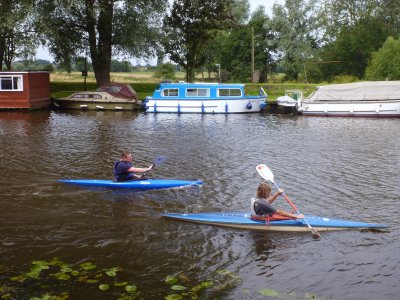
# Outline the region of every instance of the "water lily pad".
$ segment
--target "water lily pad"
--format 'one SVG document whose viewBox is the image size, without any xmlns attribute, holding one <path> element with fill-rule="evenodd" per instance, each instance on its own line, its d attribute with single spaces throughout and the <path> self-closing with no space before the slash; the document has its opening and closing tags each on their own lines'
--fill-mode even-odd
<svg viewBox="0 0 400 300">
<path fill-rule="evenodd" d="M 17 276 L 11 277 L 10 280 L 13 281 L 19 282 L 21 283 L 23 282 L 28 278 L 24 275 L 19 275 Z"/>
<path fill-rule="evenodd" d="M 109 290 L 109 285 L 107 284 L 100 284 L 99 287 L 100 290 L 105 291 Z"/>
<path fill-rule="evenodd" d="M 42 267 L 38 265 L 34 265 L 30 270 L 30 271 L 24 274 L 28 277 L 29 277 L 33 279 L 35 279 L 39 278 L 40 274 L 42 270 Z"/>
<path fill-rule="evenodd" d="M 79 265 L 83 270 L 91 270 L 96 268 L 97 266 L 94 264 L 90 262 L 86 262 Z"/>
<path fill-rule="evenodd" d="M 117 282 L 113 284 L 115 285 L 113 286 L 120 287 L 128 285 L 128 282 Z"/>
<path fill-rule="evenodd" d="M 63 272 L 57 272 L 59 273 L 51 274 L 50 275 L 58 279 L 59 280 L 68 280 L 72 277 L 68 274 Z"/>
<path fill-rule="evenodd" d="M 70 267 L 68 266 L 64 266 L 62 267 L 61 267 L 60 271 L 65 273 L 69 273 L 73 271 L 74 270 Z"/>
<path fill-rule="evenodd" d="M 168 295 L 164 298 L 167 300 L 179 300 L 183 299 L 183 296 L 178 294 L 171 294 L 173 295 Z"/>
<path fill-rule="evenodd" d="M 108 276 L 113 277 L 114 277 L 118 274 L 116 273 L 122 269 L 118 267 L 113 267 L 115 268 L 112 268 L 108 270 L 105 272 Z"/>
<path fill-rule="evenodd" d="M 175 284 L 178 280 L 178 278 L 168 275 L 165 280 L 166 285 L 167 284 L 171 284 L 169 285 Z"/>
<path fill-rule="evenodd" d="M 95 279 L 86 279 L 85 282 L 88 283 L 96 283 L 99 281 Z"/>
<path fill-rule="evenodd" d="M 49 269 L 49 267 L 50 263 L 46 261 L 32 261 L 31 263 L 36 266 L 42 269 Z"/>
<path fill-rule="evenodd" d="M 172 285 L 171 288 L 172 290 L 179 291 L 186 290 L 186 287 L 185 287 L 181 285 Z"/>
<path fill-rule="evenodd" d="M 125 285 L 125 290 L 129 293 L 133 293 L 137 291 L 137 286 L 133 285 L 127 285 L 126 287 Z"/>
<path fill-rule="evenodd" d="M 277 297 L 281 296 L 280 293 L 277 292 L 273 290 L 269 289 L 261 289 L 263 290 L 259 290 L 259 293 L 265 296 L 272 297 Z"/>
<path fill-rule="evenodd" d="M 207 281 L 203 282 L 191 288 L 191 291 L 196 292 L 200 291 L 200 290 L 212 287 L 215 284 L 211 281 Z"/>
</svg>

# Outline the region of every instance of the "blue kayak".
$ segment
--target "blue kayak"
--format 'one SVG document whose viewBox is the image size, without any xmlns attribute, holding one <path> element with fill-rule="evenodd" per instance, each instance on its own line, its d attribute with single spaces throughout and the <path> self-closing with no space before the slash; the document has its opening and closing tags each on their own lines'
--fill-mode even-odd
<svg viewBox="0 0 400 300">
<path fill-rule="evenodd" d="M 81 186 L 90 187 L 97 187 L 119 189 L 151 190 L 173 188 L 202 185 L 202 180 L 183 180 L 161 179 L 149 179 L 126 181 L 100 180 L 96 179 L 65 179 L 63 180 L 59 180 L 59 182 Z"/>
<path fill-rule="evenodd" d="M 303 219 L 290 219 L 270 220 L 268 221 L 251 219 L 251 212 L 234 212 L 230 213 L 218 212 L 212 213 L 168 213 L 161 215 L 164 217 L 178 220 L 204 224 L 246 229 L 295 232 L 309 232 L 310 230 Z M 306 221 L 313 227 L 319 231 L 341 230 L 350 229 L 383 229 L 388 227 L 382 224 L 370 223 L 347 220 L 341 219 L 322 217 L 310 215 L 305 215 Z"/>
</svg>

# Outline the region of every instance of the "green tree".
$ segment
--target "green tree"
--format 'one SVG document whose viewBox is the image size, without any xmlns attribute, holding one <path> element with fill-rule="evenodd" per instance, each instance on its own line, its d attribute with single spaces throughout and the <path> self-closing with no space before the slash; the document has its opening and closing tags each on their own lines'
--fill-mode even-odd
<svg viewBox="0 0 400 300">
<path fill-rule="evenodd" d="M 37 43 L 36 35 L 32 30 L 32 24 L 33 1 L 27 0 L 1 0 L 0 5 L 0 70 L 2 69 L 3 61 L 8 69 L 11 70 L 13 61 L 18 58 L 26 59 L 33 59 Z"/>
<path fill-rule="evenodd" d="M 218 38 L 219 42 L 217 45 L 219 59 L 223 72 L 222 72 L 224 80 L 233 80 L 247 82 L 251 80 L 252 30 L 254 33 L 254 60 L 255 70 L 260 70 L 260 76 L 259 81 L 264 83 L 267 79 L 267 74 L 271 73 L 275 65 L 275 61 L 277 54 L 277 46 L 273 29 L 271 26 L 270 19 L 266 13 L 263 6 L 259 6 L 252 15 L 248 23 L 244 25 L 236 26 L 232 30 L 221 33 Z"/>
<path fill-rule="evenodd" d="M 315 50 L 317 47 L 317 42 L 315 28 L 316 20 L 314 10 L 315 0 L 286 0 L 284 6 L 275 3 L 273 7 L 273 18 L 271 24 L 275 30 L 276 34 L 275 36 L 278 49 L 282 54 L 282 64 L 284 68 L 286 80 L 297 80 L 299 72 L 303 69 L 304 63 L 315 55 Z"/>
<path fill-rule="evenodd" d="M 388 37 L 386 41 L 380 49 L 372 54 L 372 58 L 370 63 L 367 68 L 366 73 L 366 79 L 371 80 L 400 80 L 400 40 L 392 37 Z"/>
<path fill-rule="evenodd" d="M 171 79 L 175 79 L 175 66 L 171 63 L 165 63 L 157 67 L 155 74 L 154 72 L 154 77 L 158 78 Z"/>
<path fill-rule="evenodd" d="M 129 72 L 132 70 L 132 66 L 130 62 L 125 60 L 124 61 L 112 60 L 111 61 L 111 72 Z"/>
<path fill-rule="evenodd" d="M 98 86 L 102 85 L 110 82 L 111 58 L 113 54 L 121 54 L 133 57 L 149 57 L 157 47 L 157 42 L 159 34 L 159 28 L 156 23 L 164 14 L 167 4 L 166 0 L 84 0 L 80 1 L 62 0 L 57 1 L 37 0 L 37 6 L 38 16 L 36 26 L 37 30 L 42 33 L 50 51 L 54 54 L 57 60 L 62 62 L 71 69 L 71 65 L 74 58 L 83 53 L 89 53 Z"/>
<path fill-rule="evenodd" d="M 323 62 L 335 62 L 330 64 L 320 64 L 323 75 L 328 80 L 337 75 L 350 75 L 360 78 L 364 77 L 365 70 L 371 57 L 372 52 L 377 51 L 384 42 L 388 34 L 387 33 L 384 24 L 378 19 L 369 18 L 368 19 L 361 20 L 352 26 L 343 26 L 335 41 L 327 45 L 321 49 L 320 57 Z"/>
<path fill-rule="evenodd" d="M 164 28 L 166 35 L 164 42 L 165 51 L 169 56 L 170 59 L 184 68 L 187 75 L 187 81 L 190 82 L 194 79 L 194 71 L 205 64 L 207 58 L 206 49 L 208 43 L 212 41 L 218 30 L 225 28 L 234 20 L 231 14 L 231 1 L 227 0 L 175 0 L 170 14 L 164 18 Z"/>
</svg>

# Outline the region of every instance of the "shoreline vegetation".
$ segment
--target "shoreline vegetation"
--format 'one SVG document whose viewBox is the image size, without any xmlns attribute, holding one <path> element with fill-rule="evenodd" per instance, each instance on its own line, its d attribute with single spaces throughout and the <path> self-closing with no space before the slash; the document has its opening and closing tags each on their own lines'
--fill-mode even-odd
<svg viewBox="0 0 400 300">
<path fill-rule="evenodd" d="M 284 95 L 286 90 L 290 90 L 297 89 L 302 90 L 305 96 L 311 93 L 316 88 L 317 84 L 305 83 L 299 83 L 287 82 L 281 83 L 278 77 L 272 79 L 267 83 L 245 83 L 246 93 L 250 95 L 257 95 L 262 86 L 268 95 L 267 103 L 275 103 L 277 98 Z M 144 100 L 146 96 L 151 96 L 158 83 L 164 79 L 154 78 L 154 72 L 146 71 L 140 71 L 136 72 L 112 72 L 110 75 L 112 83 L 114 82 L 130 84 L 137 93 L 140 100 Z M 58 98 L 67 96 L 75 92 L 84 90 L 84 77 L 81 76 L 81 72 L 73 72 L 69 73 L 63 72 L 50 73 L 50 94 L 51 98 Z M 86 79 L 86 90 L 93 91 L 96 89 L 96 81 L 93 73 L 89 73 Z M 217 82 L 214 73 L 210 81 L 205 73 L 204 78 L 199 73 L 196 77 L 196 82 Z M 185 81 L 185 72 L 176 72 L 176 78 L 171 82 Z"/>
</svg>

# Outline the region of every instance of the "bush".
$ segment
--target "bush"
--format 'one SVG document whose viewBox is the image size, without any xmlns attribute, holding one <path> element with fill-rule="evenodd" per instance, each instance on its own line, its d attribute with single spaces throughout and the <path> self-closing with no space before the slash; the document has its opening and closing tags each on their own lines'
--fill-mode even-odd
<svg viewBox="0 0 400 300">
<path fill-rule="evenodd" d="M 173 64 L 171 63 L 164 63 L 157 68 L 154 75 L 155 78 L 174 79 L 175 79 L 175 68 Z"/>
</svg>

